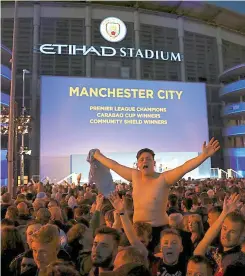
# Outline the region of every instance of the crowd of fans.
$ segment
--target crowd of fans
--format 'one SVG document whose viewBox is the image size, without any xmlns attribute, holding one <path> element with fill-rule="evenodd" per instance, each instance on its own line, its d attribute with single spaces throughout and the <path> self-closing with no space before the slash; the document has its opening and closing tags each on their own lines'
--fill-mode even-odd
<svg viewBox="0 0 245 276">
<path fill-rule="evenodd" d="M 18 187 L 16 199 L 12 199 L 6 188 L 2 186 L 1 197 L 1 267 L 2 275 L 27 276 L 59 276 L 63 275 L 72 276 L 134 275 L 147 276 L 212 276 L 234 276 L 245 275 L 245 179 L 225 179 L 219 180 L 209 179 L 198 181 L 189 179 L 180 181 L 170 188 L 167 213 L 169 218 L 169 224 L 161 233 L 160 243 L 154 248 L 150 246 L 152 235 L 152 228 L 151 224 L 139 221 L 133 223 L 134 205 L 132 196 L 133 186 L 129 184 L 115 184 L 115 192 L 106 198 L 98 192 L 95 185 L 63 183 L 59 185 L 55 184 L 30 183 L 26 185 Z"/>
</svg>

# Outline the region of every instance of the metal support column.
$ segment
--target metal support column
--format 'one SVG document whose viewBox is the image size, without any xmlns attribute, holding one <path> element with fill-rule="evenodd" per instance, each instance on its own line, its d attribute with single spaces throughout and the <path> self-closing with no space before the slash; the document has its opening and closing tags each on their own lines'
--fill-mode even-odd
<svg viewBox="0 0 245 276">
<path fill-rule="evenodd" d="M 10 99 L 9 120 L 8 142 L 8 191 L 11 195 L 12 198 L 13 196 L 13 192 L 14 176 L 13 169 L 14 161 L 13 163 L 14 147 L 14 143 L 15 121 L 15 94 L 16 72 L 16 59 L 17 45 L 18 21 L 18 1 L 15 1 L 14 16 L 13 38 L 12 53 L 12 58 L 11 79 Z"/>
<path fill-rule="evenodd" d="M 134 26 L 135 44 L 135 48 L 138 49 L 140 48 L 140 18 L 139 11 L 137 10 L 135 11 L 134 12 Z M 141 62 L 140 58 L 137 57 L 136 60 L 136 79 L 141 79 Z"/>
<path fill-rule="evenodd" d="M 88 3 L 87 2 L 86 11 L 85 23 L 86 37 L 86 44 L 87 46 L 91 46 L 91 41 L 92 31 L 91 33 L 92 20 L 91 16 L 92 12 L 91 9 L 92 9 L 90 4 Z M 92 59 L 91 55 L 86 55 L 86 77 L 91 77 L 92 68 L 91 59 Z"/>
<path fill-rule="evenodd" d="M 40 143 L 39 142 L 40 138 L 39 121 L 39 114 L 37 114 L 37 101 L 39 94 L 39 86 L 38 73 L 39 57 L 39 53 L 34 52 L 33 55 L 32 69 L 31 96 L 32 97 L 31 104 L 31 115 L 32 119 L 31 128 L 32 128 L 30 142 L 30 149 L 32 150 L 32 154 L 30 168 L 30 175 L 39 175 L 39 158 L 40 156 L 39 151 L 40 151 L 39 147 Z M 39 43 L 39 38 L 40 16 L 40 3 L 35 1 L 33 11 L 33 48 L 36 48 Z"/>
<path fill-rule="evenodd" d="M 180 17 L 176 20 L 178 20 L 178 31 L 179 47 L 179 52 L 182 54 L 184 54 L 184 21 L 182 17 Z M 182 60 L 180 64 L 181 70 L 181 81 L 185 82 L 186 81 L 185 66 L 185 60 Z"/>
</svg>

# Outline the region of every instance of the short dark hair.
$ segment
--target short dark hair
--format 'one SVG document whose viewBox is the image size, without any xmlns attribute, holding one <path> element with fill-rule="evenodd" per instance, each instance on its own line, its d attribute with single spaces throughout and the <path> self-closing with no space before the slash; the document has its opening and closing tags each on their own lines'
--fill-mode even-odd
<svg viewBox="0 0 245 276">
<path fill-rule="evenodd" d="M 192 208 L 193 202 L 191 198 L 184 198 L 183 200 L 183 204 L 186 209 L 189 210 Z"/>
<path fill-rule="evenodd" d="M 90 213 L 91 206 L 86 204 L 81 204 L 79 207 L 81 214 L 82 215 L 86 215 Z"/>
<path fill-rule="evenodd" d="M 114 222 L 114 210 L 110 210 L 106 212 L 104 217 L 105 219 L 106 220 L 107 220 L 111 223 L 113 224 Z"/>
<path fill-rule="evenodd" d="M 104 202 L 101 209 L 101 213 L 104 217 L 106 213 L 111 210 L 115 210 L 114 209 L 111 203 L 107 204 L 104 205 Z"/>
<path fill-rule="evenodd" d="M 82 224 L 88 228 L 90 227 L 89 221 L 82 217 L 77 217 L 76 220 L 77 223 Z"/>
<path fill-rule="evenodd" d="M 207 265 L 208 271 L 209 274 L 207 275 L 212 275 L 212 268 L 211 264 L 208 259 L 204 256 L 198 255 L 193 255 L 189 260 L 188 262 L 194 262 L 196 264 L 202 263 L 206 265 Z"/>
<path fill-rule="evenodd" d="M 26 196 L 26 200 L 31 201 L 33 200 L 34 196 L 32 193 L 27 193 Z"/>
<path fill-rule="evenodd" d="M 144 254 L 140 253 L 142 252 L 138 250 L 139 249 L 133 246 L 129 246 L 121 249 L 118 253 L 121 253 L 121 258 L 122 262 L 131 263 L 142 265 L 144 265 L 146 263 L 146 259 L 144 255 Z"/>
<path fill-rule="evenodd" d="M 244 230 L 245 226 L 245 220 L 242 214 L 238 212 L 234 211 L 236 212 L 232 212 L 227 215 L 226 218 L 227 219 L 231 220 L 233 222 L 237 222 L 235 223 L 239 222 L 240 223 L 242 227 L 241 232 Z"/>
<path fill-rule="evenodd" d="M 168 199 L 170 206 L 175 206 L 176 205 L 178 201 L 178 197 L 174 194 L 170 194 L 168 198 Z"/>
<path fill-rule="evenodd" d="M 108 227 L 101 227 L 97 229 L 95 233 L 95 236 L 100 234 L 101 235 L 108 235 L 112 236 L 114 240 L 117 244 L 118 246 L 120 242 L 120 235 L 118 231 L 116 229 Z"/>
<path fill-rule="evenodd" d="M 32 250 L 28 250 L 23 253 L 23 258 L 32 258 L 33 260 L 33 251 Z"/>
<path fill-rule="evenodd" d="M 27 228 L 32 225 L 38 224 L 42 225 L 41 224 L 38 220 L 35 219 L 28 221 L 27 226 L 26 224 Z"/>
<path fill-rule="evenodd" d="M 161 239 L 166 235 L 171 235 L 171 234 L 179 237 L 182 242 L 182 238 L 178 230 L 170 228 L 167 228 L 165 229 L 161 232 Z"/>
<path fill-rule="evenodd" d="M 15 222 L 9 219 L 5 218 L 3 219 L 2 219 L 1 224 L 2 228 L 4 226 L 15 226 Z"/>
<path fill-rule="evenodd" d="M 154 151 L 148 148 L 144 148 L 140 150 L 139 150 L 136 156 L 137 160 L 138 160 L 142 153 L 146 152 L 151 154 L 154 160 L 155 154 L 156 153 L 152 152 Z"/>
<path fill-rule="evenodd" d="M 208 213 L 217 213 L 221 214 L 222 212 L 222 207 L 218 206 L 215 206 L 211 208 Z"/>
<path fill-rule="evenodd" d="M 152 228 L 151 224 L 144 222 L 135 222 L 133 225 L 133 227 L 135 231 L 138 236 L 142 236 L 145 234 L 143 233 L 147 233 L 149 238 L 152 238 Z"/>
</svg>

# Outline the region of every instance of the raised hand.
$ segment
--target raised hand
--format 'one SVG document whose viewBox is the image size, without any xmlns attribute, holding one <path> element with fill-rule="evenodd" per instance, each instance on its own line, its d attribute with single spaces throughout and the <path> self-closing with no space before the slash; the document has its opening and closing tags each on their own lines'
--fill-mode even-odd
<svg viewBox="0 0 245 276">
<path fill-rule="evenodd" d="M 105 197 L 101 194 L 98 194 L 96 198 L 96 210 L 99 211 L 101 210 L 103 204 L 104 198 Z"/>
<path fill-rule="evenodd" d="M 237 209 L 238 209 L 240 197 L 239 194 L 235 194 L 230 197 L 231 198 L 225 197 L 223 205 L 223 212 L 226 214 L 228 214 L 236 210 Z"/>
<path fill-rule="evenodd" d="M 209 141 L 208 145 L 207 146 L 205 141 L 202 148 L 203 154 L 204 154 L 208 157 L 210 157 L 216 152 L 220 149 L 219 141 L 217 139 L 216 141 L 214 137 Z"/>
<path fill-rule="evenodd" d="M 81 179 L 81 174 L 80 172 L 77 176 L 77 183 L 80 183 Z"/>
<path fill-rule="evenodd" d="M 123 199 L 120 198 L 117 192 L 114 192 L 110 194 L 109 197 L 108 197 L 111 203 L 117 212 L 120 213 L 124 212 L 125 208 L 124 209 L 124 204 Z"/>
<path fill-rule="evenodd" d="M 96 149 L 93 156 L 95 159 L 99 156 L 100 156 L 101 153 L 99 149 Z"/>
</svg>

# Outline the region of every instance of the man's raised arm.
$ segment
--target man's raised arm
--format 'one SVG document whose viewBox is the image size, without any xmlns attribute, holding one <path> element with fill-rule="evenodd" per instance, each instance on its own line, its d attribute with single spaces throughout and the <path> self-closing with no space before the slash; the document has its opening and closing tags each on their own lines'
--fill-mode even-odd
<svg viewBox="0 0 245 276">
<path fill-rule="evenodd" d="M 132 182 L 132 175 L 133 169 L 130 168 L 122 165 L 113 160 L 108 158 L 102 154 L 99 150 L 96 150 L 95 154 L 94 152 L 94 158 L 108 168 L 112 170 L 125 179 L 131 182 Z"/>
<path fill-rule="evenodd" d="M 124 199 L 120 199 L 120 198 L 117 192 L 115 192 L 110 194 L 109 199 L 111 203 L 120 216 L 124 231 L 131 245 L 135 247 L 147 258 L 148 254 L 148 251 L 144 244 L 140 241 L 135 232 L 132 224 L 127 213 L 127 211 L 125 208 L 125 206 Z"/>
<path fill-rule="evenodd" d="M 178 181 L 187 173 L 195 169 L 199 166 L 207 159 L 220 149 L 219 142 L 213 138 L 212 138 L 208 144 L 207 146 L 205 141 L 203 145 L 203 150 L 202 154 L 194 158 L 189 160 L 182 165 L 172 170 L 162 173 L 162 177 L 164 177 L 166 184 L 171 185 L 175 184 Z"/>
<path fill-rule="evenodd" d="M 234 194 L 229 198 L 231 199 L 225 198 L 223 206 L 223 210 L 219 217 L 208 230 L 203 238 L 197 246 L 194 252 L 194 255 L 198 255 L 205 256 L 206 253 L 208 248 L 211 244 L 212 242 L 219 233 L 221 229 L 223 223 L 227 215 L 232 212 L 236 210 L 239 202 L 239 195 Z"/>
</svg>

